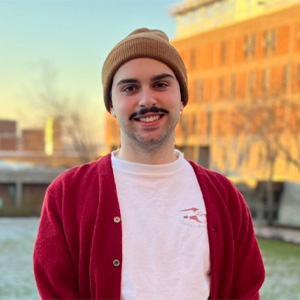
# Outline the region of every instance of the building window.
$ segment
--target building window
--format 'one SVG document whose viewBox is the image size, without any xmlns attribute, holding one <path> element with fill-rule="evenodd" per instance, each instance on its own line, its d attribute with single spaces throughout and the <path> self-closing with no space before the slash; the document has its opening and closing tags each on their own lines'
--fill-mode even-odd
<svg viewBox="0 0 300 300">
<path fill-rule="evenodd" d="M 225 41 L 222 41 L 221 46 L 221 62 L 224 63 L 226 62 L 227 50 L 227 46 Z"/>
<path fill-rule="evenodd" d="M 205 168 L 209 168 L 210 162 L 210 146 L 200 146 L 199 150 L 200 154 L 198 160 L 199 164 Z"/>
<path fill-rule="evenodd" d="M 14 183 L 10 184 L 9 183 L 8 189 L 9 197 L 10 195 L 11 199 L 16 199 L 16 192 L 17 194 L 16 184 L 12 184 Z"/>
<path fill-rule="evenodd" d="M 233 74 L 232 73 L 231 78 L 230 91 L 231 97 L 235 97 L 236 93 L 236 76 L 237 75 Z"/>
<path fill-rule="evenodd" d="M 276 32 L 276 30 L 274 29 L 270 29 L 265 31 L 264 36 L 263 46 L 266 54 L 275 50 L 277 41 Z"/>
<path fill-rule="evenodd" d="M 224 77 L 220 77 L 219 80 L 219 97 L 222 98 L 225 96 L 225 81 Z"/>
<path fill-rule="evenodd" d="M 269 71 L 267 70 L 263 70 L 262 79 L 262 91 L 265 93 L 267 93 L 269 89 Z"/>
<path fill-rule="evenodd" d="M 247 35 L 245 36 L 244 45 L 244 49 L 245 57 L 248 58 L 254 56 L 255 52 L 256 44 L 256 38 L 255 34 L 250 34 L 252 35 Z"/>
<path fill-rule="evenodd" d="M 212 114 L 209 110 L 209 112 L 207 112 L 207 135 L 208 137 L 211 136 L 212 126 Z"/>
<path fill-rule="evenodd" d="M 197 116 L 196 114 L 192 114 L 191 117 L 191 129 L 190 133 L 193 134 L 197 134 Z"/>
<path fill-rule="evenodd" d="M 250 73 L 248 75 L 248 91 L 251 95 L 252 94 L 254 93 L 256 76 L 255 77 L 255 73 L 254 71 L 250 71 Z"/>
<path fill-rule="evenodd" d="M 185 144 L 186 142 L 187 137 L 188 139 L 188 118 L 186 114 L 182 114 L 180 117 L 180 123 L 181 135 L 184 141 Z"/>
<path fill-rule="evenodd" d="M 190 51 L 190 68 L 193 70 L 195 70 L 196 62 L 196 49 L 192 48 Z"/>
<path fill-rule="evenodd" d="M 298 64 L 297 77 L 297 81 L 300 86 L 300 64 Z"/>
<path fill-rule="evenodd" d="M 283 90 L 286 91 L 287 91 L 289 83 L 290 75 L 290 69 L 288 65 L 285 65 L 283 69 Z"/>
<path fill-rule="evenodd" d="M 203 85 L 202 80 L 198 79 L 196 79 L 195 82 L 195 100 L 196 102 L 200 102 L 203 96 Z"/>
</svg>

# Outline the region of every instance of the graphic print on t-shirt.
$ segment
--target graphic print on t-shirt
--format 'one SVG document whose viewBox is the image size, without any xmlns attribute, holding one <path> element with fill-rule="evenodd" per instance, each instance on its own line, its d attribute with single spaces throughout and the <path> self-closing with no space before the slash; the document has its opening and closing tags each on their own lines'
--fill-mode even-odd
<svg viewBox="0 0 300 300">
<path fill-rule="evenodd" d="M 192 207 L 190 208 L 184 209 L 179 212 L 181 212 L 182 220 L 182 224 L 192 227 L 202 227 L 206 226 L 207 221 L 206 220 L 206 213 L 200 210 L 199 208 Z"/>
</svg>

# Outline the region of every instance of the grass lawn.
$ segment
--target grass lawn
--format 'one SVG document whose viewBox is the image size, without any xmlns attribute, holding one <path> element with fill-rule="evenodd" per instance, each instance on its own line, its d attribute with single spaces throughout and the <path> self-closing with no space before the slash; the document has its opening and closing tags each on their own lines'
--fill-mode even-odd
<svg viewBox="0 0 300 300">
<path fill-rule="evenodd" d="M 40 299 L 36 290 L 32 267 L 32 252 L 38 224 L 38 218 L 0 218 L 0 296 L 0 300 L 14 300 L 18 299 L 27 300 L 31 300 Z"/>
<path fill-rule="evenodd" d="M 35 285 L 32 268 L 32 253 L 38 222 L 38 218 L 0 218 L 0 300 L 14 300 L 18 299 L 23 300 L 34 300 L 39 298 Z M 259 242 L 262 252 L 266 269 L 267 277 L 261 291 L 261 299 L 284 300 L 300 299 L 300 245 L 296 245 L 277 241 L 272 241 L 260 239 Z"/>
<path fill-rule="evenodd" d="M 295 299 L 300 299 L 300 245 L 271 240 L 259 239 L 260 249 L 261 247 L 266 270 L 266 280 L 261 290 L 261 299 L 284 299 L 288 300 Z"/>
</svg>

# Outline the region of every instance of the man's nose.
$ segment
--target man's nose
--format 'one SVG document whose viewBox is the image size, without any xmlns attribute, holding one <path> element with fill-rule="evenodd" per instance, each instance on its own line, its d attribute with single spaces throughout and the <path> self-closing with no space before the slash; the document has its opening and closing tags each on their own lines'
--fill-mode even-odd
<svg viewBox="0 0 300 300">
<path fill-rule="evenodd" d="M 144 107 L 146 107 L 155 106 L 157 102 L 155 95 L 155 92 L 153 91 L 149 88 L 145 88 L 143 89 L 142 90 L 140 94 L 139 105 L 139 106 Z"/>
</svg>

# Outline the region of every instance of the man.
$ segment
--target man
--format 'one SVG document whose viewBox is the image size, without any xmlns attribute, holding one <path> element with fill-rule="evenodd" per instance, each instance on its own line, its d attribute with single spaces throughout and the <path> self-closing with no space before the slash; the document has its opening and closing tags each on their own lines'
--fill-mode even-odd
<svg viewBox="0 0 300 300">
<path fill-rule="evenodd" d="M 43 299 L 179 299 L 259 299 L 258 293 L 264 279 L 264 267 L 255 236 L 249 211 L 242 196 L 225 177 L 184 159 L 182 153 L 174 149 L 174 131 L 182 111 L 188 100 L 186 69 L 180 56 L 162 31 L 142 28 L 133 32 L 112 49 L 103 66 L 102 79 L 106 109 L 116 118 L 120 126 L 121 148 L 95 162 L 74 168 L 64 173 L 52 183 L 46 193 L 34 255 L 34 270 L 40 294 Z"/>
</svg>

